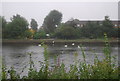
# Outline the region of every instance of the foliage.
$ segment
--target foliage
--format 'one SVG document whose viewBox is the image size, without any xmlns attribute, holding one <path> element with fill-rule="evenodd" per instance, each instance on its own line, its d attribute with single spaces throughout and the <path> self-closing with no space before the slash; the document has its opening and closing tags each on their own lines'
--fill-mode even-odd
<svg viewBox="0 0 120 81">
<path fill-rule="evenodd" d="M 71 39 L 78 38 L 78 33 L 79 35 L 78 30 L 78 28 L 75 29 L 75 28 L 68 25 L 62 24 L 63 25 L 59 25 L 61 26 L 57 28 L 55 32 L 55 36 L 58 38 L 67 39 Z"/>
<path fill-rule="evenodd" d="M 2 30 L 2 38 L 4 38 L 8 35 L 6 33 L 7 27 L 6 29 L 7 22 L 4 17 L 1 17 L 0 15 L 0 23 Z"/>
<path fill-rule="evenodd" d="M 5 65 L 2 65 L 2 79 L 7 79 L 7 74 Z"/>
<path fill-rule="evenodd" d="M 107 34 L 109 38 L 110 37 L 114 37 L 113 36 L 116 31 L 114 30 L 116 29 L 112 27 L 114 27 L 111 21 L 110 22 L 109 16 L 105 16 L 105 18 L 103 22 L 102 23 L 102 32 Z"/>
<path fill-rule="evenodd" d="M 120 38 L 119 34 L 120 28 L 114 28 L 113 32 L 112 37 Z"/>
<path fill-rule="evenodd" d="M 38 27 L 37 21 L 34 20 L 36 19 L 31 19 L 30 25 L 32 30 L 33 29 L 35 31 L 37 31 L 37 27 Z"/>
<path fill-rule="evenodd" d="M 32 37 L 34 33 L 29 30 L 31 29 L 29 29 L 25 31 L 25 37 L 28 38 L 32 38 Z"/>
<path fill-rule="evenodd" d="M 17 14 L 17 15 L 12 17 L 11 20 L 12 21 L 8 23 L 6 29 L 7 27 L 6 31 L 7 37 L 5 38 L 23 38 L 24 36 L 25 31 L 28 29 L 28 23 L 26 19 Z"/>
<path fill-rule="evenodd" d="M 35 39 L 46 38 L 46 32 L 45 31 L 41 29 L 42 30 L 40 30 L 34 34 L 33 38 Z"/>
<path fill-rule="evenodd" d="M 50 33 L 54 32 L 54 30 L 56 29 L 56 25 L 57 26 L 61 23 L 62 17 L 62 13 L 60 13 L 60 12 L 56 10 L 52 10 L 45 18 L 43 24 L 43 25 L 45 32 Z"/>
<path fill-rule="evenodd" d="M 97 38 L 103 36 L 102 33 L 102 27 L 97 23 L 93 23 L 89 21 L 85 26 L 81 28 L 81 31 L 80 31 L 82 35 L 81 34 L 82 37 L 91 38 Z"/>
<path fill-rule="evenodd" d="M 71 26 L 75 28 L 80 26 L 78 26 L 78 25 L 80 21 L 77 19 L 72 19 L 74 18 L 70 19 L 69 21 L 65 22 L 65 24 Z"/>
<path fill-rule="evenodd" d="M 100 38 L 104 36 L 104 32 L 105 33 L 109 36 L 107 37 L 118 37 L 118 30 L 116 27 L 115 29 L 112 23 L 109 18 L 109 16 L 105 16 L 105 18 L 103 22 L 102 23 L 96 22 L 91 22 L 89 21 L 85 26 L 81 28 L 81 35 L 82 37 L 91 38 Z"/>
<path fill-rule="evenodd" d="M 2 24 L 2 28 L 5 28 L 5 26 L 7 23 L 7 22 L 4 17 L 5 16 L 0 16 L 0 23 Z"/>
<path fill-rule="evenodd" d="M 31 19 L 30 25 L 32 30 L 36 31 L 35 32 L 34 34 L 32 31 L 32 37 L 31 34 L 31 30 L 29 33 L 28 24 L 27 20 L 23 17 L 17 14 L 18 15 L 13 15 L 10 22 L 7 22 L 4 17 L 1 17 L 0 15 L 0 19 L 2 26 L 2 37 L 6 39 L 22 38 L 33 38 L 37 39 L 42 38 L 46 38 L 45 33 L 46 35 L 46 33 L 50 35 L 49 38 L 56 38 L 69 39 L 90 38 L 103 38 L 104 33 L 106 33 L 107 34 L 109 38 L 114 37 L 119 37 L 118 34 L 120 28 L 114 28 L 114 26 L 111 21 L 109 17 L 110 16 L 105 16 L 105 19 L 101 22 L 98 21 L 92 22 L 89 21 L 87 24 L 83 25 L 83 27 L 80 26 L 80 21 L 77 19 L 73 19 L 68 21 L 64 23 L 61 23 L 62 17 L 62 13 L 56 10 L 52 10 L 45 18 L 43 24 L 43 29 L 41 31 L 37 31 L 37 25 L 38 27 L 37 21 L 34 20 L 36 19 Z"/>
</svg>

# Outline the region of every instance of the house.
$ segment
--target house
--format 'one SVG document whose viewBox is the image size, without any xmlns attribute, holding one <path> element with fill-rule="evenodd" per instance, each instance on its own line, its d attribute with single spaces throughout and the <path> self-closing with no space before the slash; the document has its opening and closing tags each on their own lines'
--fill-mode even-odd
<svg viewBox="0 0 120 81">
<path fill-rule="evenodd" d="M 70 25 L 68 24 L 73 25 L 76 27 L 84 27 L 88 22 L 99 23 L 101 26 L 103 21 L 101 21 L 95 20 L 97 21 L 93 20 L 92 21 L 90 20 L 91 21 L 87 20 L 80 21 L 82 20 L 74 19 L 73 18 L 64 23 L 66 24 Z M 113 21 L 112 19 L 111 21 L 115 28 L 120 28 L 120 21 L 115 20 Z"/>
</svg>

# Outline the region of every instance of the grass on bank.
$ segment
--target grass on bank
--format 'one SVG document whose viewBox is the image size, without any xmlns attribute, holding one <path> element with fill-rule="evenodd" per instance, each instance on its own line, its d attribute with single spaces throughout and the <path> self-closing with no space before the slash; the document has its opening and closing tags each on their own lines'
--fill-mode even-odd
<svg viewBox="0 0 120 81">
<path fill-rule="evenodd" d="M 41 66 L 38 72 L 34 67 L 34 63 L 32 59 L 32 55 L 33 54 L 29 53 L 30 57 L 29 66 L 30 64 L 29 68 L 30 66 L 27 76 L 20 77 L 20 75 L 18 74 L 16 74 L 16 72 L 12 66 L 11 69 L 7 70 L 5 66 L 5 64 L 2 68 L 2 79 L 7 79 L 9 75 L 10 79 L 116 79 L 120 78 L 119 75 L 119 67 L 114 64 L 114 61 L 110 61 L 116 59 L 112 57 L 111 56 L 111 52 L 110 47 L 108 43 L 107 35 L 105 35 L 105 47 L 103 51 L 104 53 L 105 58 L 104 58 L 101 60 L 98 59 L 97 54 L 96 57 L 94 59 L 94 64 L 87 64 L 86 62 L 86 58 L 84 50 L 83 50 L 81 45 L 81 49 L 84 60 L 84 62 L 74 61 L 76 62 L 72 65 L 70 65 L 70 69 L 68 71 L 67 68 L 66 69 L 65 64 L 60 62 L 61 61 L 56 62 L 55 60 L 55 64 L 56 63 L 52 69 L 49 68 L 49 62 L 48 64 L 49 58 L 49 54 L 47 50 L 47 46 L 44 44 L 43 43 L 44 51 L 44 57 L 45 59 L 43 64 L 41 64 Z M 75 54 L 75 57 L 77 57 L 77 54 Z"/>
<path fill-rule="evenodd" d="M 48 38 L 44 39 L 2 39 L 3 43 L 5 41 L 40 41 L 38 42 L 45 41 L 49 41 L 54 40 L 60 42 L 72 42 L 70 41 L 75 42 L 82 42 L 83 41 L 88 42 L 93 41 L 94 42 L 99 41 L 104 42 L 104 38 L 97 38 L 93 39 L 92 37 L 92 39 L 88 38 L 84 38 L 76 39 L 61 39 L 51 38 Z M 112 41 L 116 42 L 120 39 L 118 38 L 108 38 L 109 42 L 113 42 Z"/>
</svg>

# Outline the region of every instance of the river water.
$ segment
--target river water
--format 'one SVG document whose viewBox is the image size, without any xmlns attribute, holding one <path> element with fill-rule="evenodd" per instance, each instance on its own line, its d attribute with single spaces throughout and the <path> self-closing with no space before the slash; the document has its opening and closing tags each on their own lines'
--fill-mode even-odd
<svg viewBox="0 0 120 81">
<path fill-rule="evenodd" d="M 35 68 L 38 69 L 40 68 L 40 63 L 43 62 L 44 62 L 44 56 L 43 51 L 44 53 L 44 48 L 40 46 L 37 45 L 39 44 L 3 44 L 2 51 L 3 63 L 7 66 L 8 70 L 10 67 L 14 67 L 14 68 L 17 72 L 18 73 L 22 75 L 26 75 L 28 71 L 29 65 L 29 54 L 27 54 L 32 52 L 32 60 L 33 60 L 35 64 Z M 78 60 L 81 62 L 83 61 L 82 51 L 81 50 L 78 46 L 78 45 L 74 44 L 76 45 L 68 44 L 68 45 L 66 48 L 64 44 L 51 44 L 50 46 L 49 44 L 47 49 L 49 53 L 49 65 L 52 67 L 55 63 L 56 62 L 63 62 L 66 66 L 67 68 L 70 64 L 74 64 L 75 61 Z M 95 54 L 97 55 L 99 59 L 103 59 L 104 57 L 103 51 L 104 47 L 103 45 L 83 45 L 82 47 L 85 53 L 87 63 L 92 64 L 93 64 L 94 60 Z M 111 48 L 112 56 L 115 56 L 116 58 L 116 64 L 119 62 L 117 62 L 118 60 L 118 52 L 119 48 L 116 46 L 112 46 Z M 76 52 L 77 54 L 77 55 L 75 54 Z M 55 59 L 56 56 L 56 61 Z"/>
</svg>

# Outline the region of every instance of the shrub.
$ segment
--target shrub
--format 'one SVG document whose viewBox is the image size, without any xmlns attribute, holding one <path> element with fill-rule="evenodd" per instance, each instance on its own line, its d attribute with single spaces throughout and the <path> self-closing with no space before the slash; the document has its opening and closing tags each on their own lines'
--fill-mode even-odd
<svg viewBox="0 0 120 81">
<path fill-rule="evenodd" d="M 55 32 L 55 36 L 58 38 L 67 39 L 71 39 L 78 38 L 79 32 L 78 34 L 78 29 L 67 25 L 61 25 L 61 26 L 57 28 Z"/>
<path fill-rule="evenodd" d="M 35 39 L 47 38 L 46 37 L 46 32 L 43 30 L 39 30 L 41 31 L 36 32 L 33 37 Z"/>
</svg>

